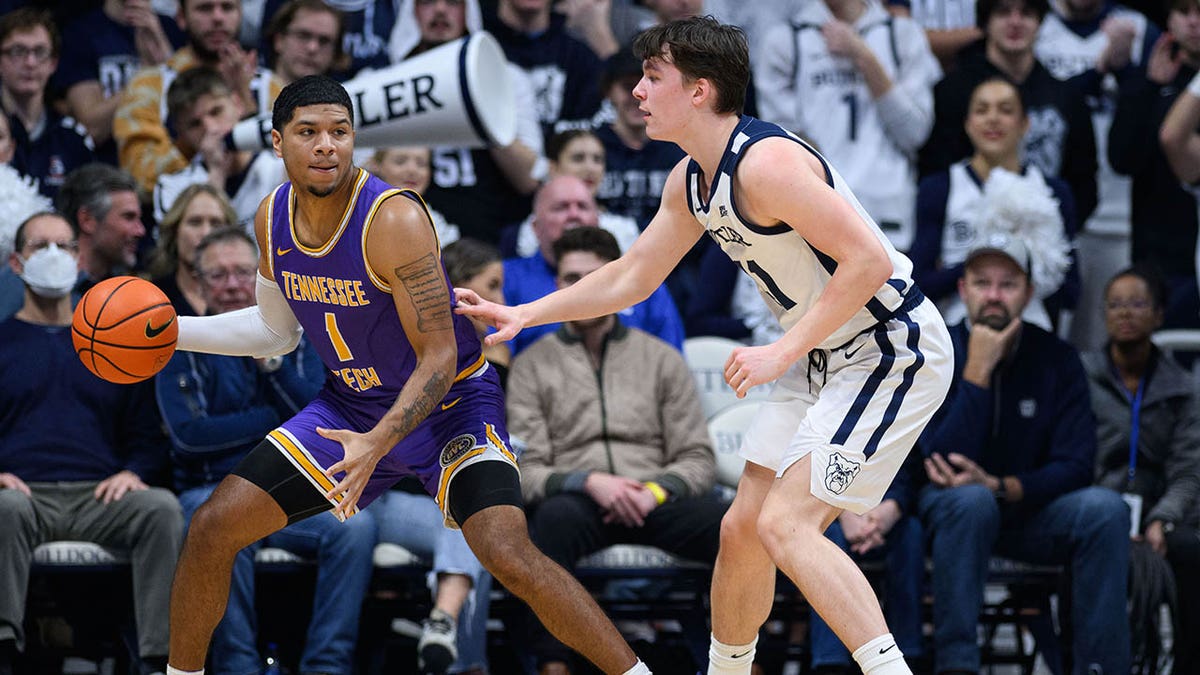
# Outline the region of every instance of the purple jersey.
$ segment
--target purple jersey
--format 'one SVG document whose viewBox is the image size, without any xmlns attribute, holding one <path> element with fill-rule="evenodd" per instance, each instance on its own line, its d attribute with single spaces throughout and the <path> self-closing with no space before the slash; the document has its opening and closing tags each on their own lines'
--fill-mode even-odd
<svg viewBox="0 0 1200 675">
<path fill-rule="evenodd" d="M 296 241 L 292 220 L 294 200 L 290 181 L 276 188 L 268 204 L 268 241 L 272 276 L 287 299 L 294 314 L 330 372 L 320 396 L 331 404 L 361 433 L 371 429 L 391 407 L 416 366 L 417 357 L 399 319 L 389 285 L 368 266 L 364 244 L 375 213 L 385 199 L 396 197 L 411 199 L 425 208 L 422 199 L 413 191 L 396 189 L 361 168 L 354 182 L 352 198 L 332 238 L 317 250 Z M 465 317 L 452 313 L 458 350 L 457 384 L 486 366 L 473 325 Z M 453 399 L 459 395 L 453 386 L 446 398 Z"/>
</svg>

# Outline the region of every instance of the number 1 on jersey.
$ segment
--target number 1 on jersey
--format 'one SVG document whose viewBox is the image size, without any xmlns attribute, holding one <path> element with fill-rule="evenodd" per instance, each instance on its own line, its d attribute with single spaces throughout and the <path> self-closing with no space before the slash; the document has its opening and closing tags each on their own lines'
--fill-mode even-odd
<svg viewBox="0 0 1200 675">
<path fill-rule="evenodd" d="M 335 314 L 327 311 L 324 315 L 327 333 L 338 357 L 340 361 L 345 362 L 353 359 L 352 353 L 342 335 L 338 327 Z"/>
</svg>

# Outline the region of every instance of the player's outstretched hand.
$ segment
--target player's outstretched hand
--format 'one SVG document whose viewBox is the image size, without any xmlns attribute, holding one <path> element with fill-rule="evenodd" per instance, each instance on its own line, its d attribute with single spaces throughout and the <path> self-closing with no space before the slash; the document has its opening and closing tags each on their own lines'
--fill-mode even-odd
<svg viewBox="0 0 1200 675">
<path fill-rule="evenodd" d="M 724 372 L 726 382 L 734 389 L 738 398 L 744 398 L 749 388 L 772 381 L 783 375 L 791 364 L 782 354 L 782 349 L 775 343 L 753 347 L 739 347 L 734 349 L 727 360 Z"/>
<path fill-rule="evenodd" d="M 336 482 L 335 474 L 345 472 L 344 476 L 326 494 L 327 499 L 336 499 L 340 494 L 341 500 L 333 510 L 334 516 L 343 521 L 355 513 L 355 508 L 380 458 L 375 451 L 375 444 L 366 435 L 342 429 L 336 430 L 317 427 L 316 431 L 323 437 L 338 442 L 343 446 L 344 458 L 325 470 L 325 475 Z"/>
<path fill-rule="evenodd" d="M 456 313 L 479 319 L 496 328 L 496 332 L 485 337 L 484 344 L 490 346 L 513 339 L 526 324 L 515 307 L 510 307 L 485 300 L 472 290 L 463 288 L 455 288 L 454 292 L 457 302 L 455 309 Z"/>
</svg>

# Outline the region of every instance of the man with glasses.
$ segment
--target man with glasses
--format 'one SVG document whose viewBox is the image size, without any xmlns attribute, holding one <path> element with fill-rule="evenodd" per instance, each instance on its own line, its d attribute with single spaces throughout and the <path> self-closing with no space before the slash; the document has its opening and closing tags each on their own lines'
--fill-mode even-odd
<svg viewBox="0 0 1200 675">
<path fill-rule="evenodd" d="M 57 68 L 61 46 L 58 31 L 49 11 L 24 7 L 0 17 L 0 102 L 8 116 L 16 148 L 12 164 L 15 169 L 38 180 L 40 193 L 54 199 L 68 172 L 91 161 L 95 158 L 93 143 L 85 129 L 73 119 L 59 114 L 45 103 L 47 84 Z"/>
<path fill-rule="evenodd" d="M 133 598 L 142 674 L 164 671 L 168 646 L 168 600 L 183 526 L 179 503 L 169 490 L 148 485 L 165 476 L 168 454 L 150 382 L 118 386 L 95 377 L 83 367 L 73 349 L 70 326 L 72 315 L 71 289 L 76 285 L 77 245 L 72 227 L 59 213 L 43 212 L 30 217 L 19 227 L 9 265 L 24 282 L 24 303 L 16 315 L 0 324 L 0 475 L 0 595 L 0 675 L 11 675 L 17 652 L 25 650 L 23 619 L 33 548 L 52 540 L 89 541 L 128 552 L 132 564 Z"/>
<path fill-rule="evenodd" d="M 330 74 L 335 71 L 344 70 L 349 64 L 349 59 L 343 50 L 343 36 L 345 32 L 345 21 L 342 13 L 326 4 L 323 0 L 292 0 L 278 10 L 269 23 L 265 36 L 269 49 L 267 61 L 276 76 L 287 84 L 307 75 Z"/>
<path fill-rule="evenodd" d="M 324 382 L 325 370 L 310 342 L 303 338 L 298 349 L 284 356 L 265 359 L 181 352 L 156 377 L 157 399 L 172 442 L 173 475 L 186 523 L 234 466 L 270 431 L 297 412 L 315 396 Z M 231 590 L 224 617 L 214 632 L 210 664 L 214 673 L 252 673 L 263 669 L 256 642 L 254 555 L 264 545 L 285 549 L 318 561 L 313 611 L 300 663 L 300 673 L 352 673 L 360 605 L 370 579 L 377 528 L 369 510 L 340 525 L 335 516 L 327 513 L 292 524 L 241 551 L 234 562 Z M 210 315 L 244 309 L 255 304 L 254 288 L 258 253 L 252 238 L 241 229 L 230 227 L 213 231 L 197 245 L 194 265 Z"/>
</svg>

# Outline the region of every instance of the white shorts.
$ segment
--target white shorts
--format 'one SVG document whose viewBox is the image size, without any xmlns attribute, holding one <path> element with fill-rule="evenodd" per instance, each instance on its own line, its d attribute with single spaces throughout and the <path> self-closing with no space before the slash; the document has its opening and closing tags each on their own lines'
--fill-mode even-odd
<svg viewBox="0 0 1200 675">
<path fill-rule="evenodd" d="M 812 454 L 811 493 L 827 503 L 860 514 L 878 505 L 924 428 L 943 402 L 954 374 L 953 347 L 946 327 L 934 304 L 926 299 L 909 312 L 902 313 L 833 350 L 814 349 L 807 358 L 796 363 L 778 380 L 745 435 L 741 455 L 750 462 L 775 470 L 778 477 L 805 455 Z"/>
</svg>

